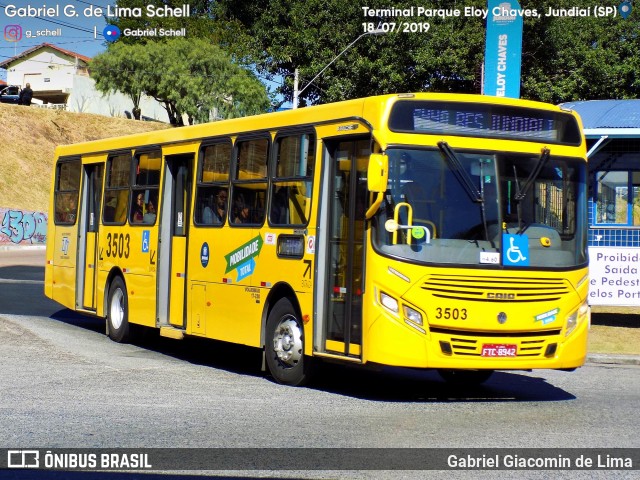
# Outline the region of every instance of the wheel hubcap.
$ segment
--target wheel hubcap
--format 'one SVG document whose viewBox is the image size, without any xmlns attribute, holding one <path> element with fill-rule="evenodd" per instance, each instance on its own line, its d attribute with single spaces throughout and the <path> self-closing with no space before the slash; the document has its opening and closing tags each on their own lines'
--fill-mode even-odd
<svg viewBox="0 0 640 480">
<path fill-rule="evenodd" d="M 111 300 L 110 311 L 110 319 L 112 326 L 116 329 L 120 328 L 122 324 L 124 317 L 124 296 L 122 290 L 118 289 L 114 293 Z"/>
<path fill-rule="evenodd" d="M 303 346 L 302 337 L 302 332 L 298 324 L 293 316 L 285 316 L 280 322 L 275 331 L 273 340 L 274 350 L 281 363 L 288 367 L 293 367 L 299 362 L 302 356 L 302 350 Z"/>
</svg>

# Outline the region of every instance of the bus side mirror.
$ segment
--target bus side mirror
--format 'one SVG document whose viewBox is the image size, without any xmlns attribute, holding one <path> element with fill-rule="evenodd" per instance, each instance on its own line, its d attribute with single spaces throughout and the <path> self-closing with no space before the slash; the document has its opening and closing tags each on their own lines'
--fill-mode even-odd
<svg viewBox="0 0 640 480">
<path fill-rule="evenodd" d="M 374 153 L 370 155 L 368 169 L 368 190 L 375 193 L 383 193 L 387 190 L 388 174 L 388 158 L 386 155 Z"/>
</svg>

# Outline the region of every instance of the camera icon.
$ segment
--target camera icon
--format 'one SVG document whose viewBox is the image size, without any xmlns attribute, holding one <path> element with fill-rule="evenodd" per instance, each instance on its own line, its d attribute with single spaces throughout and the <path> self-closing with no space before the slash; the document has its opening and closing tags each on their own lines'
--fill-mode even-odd
<svg viewBox="0 0 640 480">
<path fill-rule="evenodd" d="M 22 38 L 22 26 L 15 24 L 9 24 L 4 27 L 4 39 L 9 42 L 19 42 Z"/>
</svg>

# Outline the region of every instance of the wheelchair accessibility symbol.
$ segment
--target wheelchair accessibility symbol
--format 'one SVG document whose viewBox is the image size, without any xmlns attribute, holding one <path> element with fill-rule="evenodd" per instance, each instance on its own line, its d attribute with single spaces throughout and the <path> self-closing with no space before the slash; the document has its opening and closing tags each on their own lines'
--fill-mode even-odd
<svg viewBox="0 0 640 480">
<path fill-rule="evenodd" d="M 148 253 L 150 245 L 149 246 L 150 240 L 150 232 L 149 230 L 145 230 L 143 231 L 142 242 L 142 252 L 144 253 Z"/>
<path fill-rule="evenodd" d="M 521 235 L 503 234 L 503 264 L 509 266 L 529 266 L 529 246 L 528 237 L 525 235 Z"/>
</svg>

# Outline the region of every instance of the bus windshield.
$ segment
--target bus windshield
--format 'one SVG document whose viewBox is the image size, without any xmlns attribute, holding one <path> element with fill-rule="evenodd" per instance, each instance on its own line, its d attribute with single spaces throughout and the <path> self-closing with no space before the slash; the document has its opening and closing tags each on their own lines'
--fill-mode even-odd
<svg viewBox="0 0 640 480">
<path fill-rule="evenodd" d="M 582 159 L 553 156 L 553 149 L 544 149 L 538 154 L 532 154 L 452 149 L 443 141 L 436 149 L 389 149 L 389 182 L 384 201 L 374 224 L 374 245 L 380 253 L 416 263 L 523 267 L 564 268 L 583 266 L 586 262 L 586 239 L 583 233 L 586 220 L 584 181 L 586 174 L 586 163 Z M 399 228 L 388 228 L 390 218 Z"/>
</svg>

